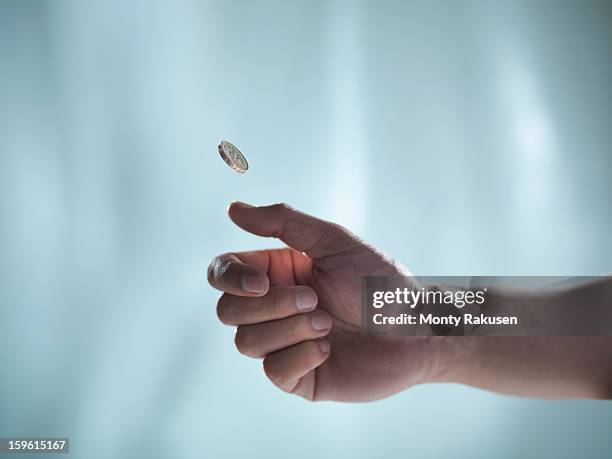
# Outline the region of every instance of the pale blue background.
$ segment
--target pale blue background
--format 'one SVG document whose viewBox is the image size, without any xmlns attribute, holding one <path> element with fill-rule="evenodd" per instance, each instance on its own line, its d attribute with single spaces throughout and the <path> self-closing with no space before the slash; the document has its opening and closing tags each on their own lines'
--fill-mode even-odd
<svg viewBox="0 0 612 459">
<path fill-rule="evenodd" d="M 232 346 L 232 329 L 219 325 L 213 312 L 217 294 L 205 284 L 205 266 L 216 253 L 278 244 L 240 232 L 225 216 L 225 205 L 236 198 L 258 204 L 285 201 L 305 211 L 344 223 L 421 274 L 589 275 L 612 271 L 612 3 L 608 1 L 213 1 L 0 1 L 0 435 L 42 435 L 71 436 L 73 458 L 412 457 L 418 458 L 609 457 L 612 453 L 612 405 L 608 402 L 523 400 L 452 385 L 418 387 L 381 402 L 357 405 L 329 403 L 311 404 L 276 390 L 264 377 L 259 362 L 240 356 Z M 253 168 L 243 177 L 231 171 L 216 154 L 218 139 L 227 138 L 243 149 Z"/>
</svg>

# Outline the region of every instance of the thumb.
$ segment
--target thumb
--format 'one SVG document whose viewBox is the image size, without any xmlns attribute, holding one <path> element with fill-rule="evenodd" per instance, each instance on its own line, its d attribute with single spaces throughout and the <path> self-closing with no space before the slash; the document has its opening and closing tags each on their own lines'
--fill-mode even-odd
<svg viewBox="0 0 612 459">
<path fill-rule="evenodd" d="M 319 258 L 347 250 L 361 244 L 359 239 L 342 226 L 305 214 L 285 204 L 277 204 L 268 206 L 256 207 L 240 202 L 233 202 L 228 209 L 229 216 L 233 222 L 246 231 L 263 237 L 276 237 L 291 247 L 306 254 L 314 259 Z"/>
</svg>

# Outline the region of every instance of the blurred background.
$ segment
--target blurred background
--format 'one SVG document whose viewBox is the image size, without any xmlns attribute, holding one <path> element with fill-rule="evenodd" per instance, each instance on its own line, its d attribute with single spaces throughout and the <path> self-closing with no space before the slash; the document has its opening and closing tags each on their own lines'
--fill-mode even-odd
<svg viewBox="0 0 612 459">
<path fill-rule="evenodd" d="M 526 457 L 611 457 L 612 406 L 609 402 L 528 400 L 496 395 L 456 385 L 424 385 L 379 402 L 365 404 L 309 403 L 276 390 L 264 377 L 260 362 L 243 357 L 233 348 L 233 330 L 217 322 L 214 308 L 218 294 L 205 283 L 205 269 L 214 254 L 279 245 L 242 232 L 226 218 L 225 206 L 234 199 L 261 205 L 284 201 L 304 211 L 342 223 L 422 275 L 593 275 L 612 271 L 612 3 L 608 1 L 152 1 L 0 1 L 0 436 L 70 436 L 72 458 L 364 457 L 503 458 Z M 243 177 L 225 166 L 215 149 L 221 137 L 234 142 L 246 155 L 252 167 Z"/>
</svg>

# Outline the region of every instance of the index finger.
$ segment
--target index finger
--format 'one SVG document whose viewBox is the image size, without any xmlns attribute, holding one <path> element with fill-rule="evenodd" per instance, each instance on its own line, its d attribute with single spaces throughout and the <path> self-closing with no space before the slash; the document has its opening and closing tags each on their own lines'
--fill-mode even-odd
<svg viewBox="0 0 612 459">
<path fill-rule="evenodd" d="M 215 257 L 211 262 L 208 268 L 208 281 L 214 288 L 233 295 L 242 296 L 258 297 L 267 294 L 269 287 L 269 280 L 267 274 L 256 267 L 243 262 L 236 254 L 231 253 L 227 253 Z"/>
</svg>

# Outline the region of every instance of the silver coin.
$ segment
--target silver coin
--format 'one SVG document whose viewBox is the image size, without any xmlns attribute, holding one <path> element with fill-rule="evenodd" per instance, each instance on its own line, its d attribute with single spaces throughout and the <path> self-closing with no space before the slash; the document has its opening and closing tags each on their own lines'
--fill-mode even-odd
<svg viewBox="0 0 612 459">
<path fill-rule="evenodd" d="M 244 173 L 249 168 L 248 163 L 243 154 L 231 143 L 227 141 L 222 140 L 218 146 L 218 150 L 220 155 L 227 164 L 234 170 L 239 173 Z"/>
</svg>

